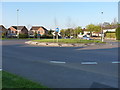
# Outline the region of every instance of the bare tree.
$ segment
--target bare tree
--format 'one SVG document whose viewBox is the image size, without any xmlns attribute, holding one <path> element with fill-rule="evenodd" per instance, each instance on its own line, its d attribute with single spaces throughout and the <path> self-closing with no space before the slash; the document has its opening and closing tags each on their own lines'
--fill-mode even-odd
<svg viewBox="0 0 120 90">
<path fill-rule="evenodd" d="M 27 25 L 28 30 L 31 30 L 29 29 L 33 26 L 30 24 Z"/>
<path fill-rule="evenodd" d="M 66 26 L 70 29 L 70 38 L 72 34 L 75 38 L 75 32 L 76 24 L 72 21 L 70 17 L 68 17 Z"/>
<path fill-rule="evenodd" d="M 55 29 L 58 27 L 58 22 L 56 18 L 56 16 L 54 19 Z M 56 32 L 56 37 L 58 43 L 58 32 L 54 31 Z M 53 37 L 53 41 L 55 39 L 54 35 Z"/>
<path fill-rule="evenodd" d="M 66 25 L 70 30 L 70 38 L 71 36 L 71 24 L 72 26 L 71 22 L 71 18 L 69 17 L 68 16 Z"/>
</svg>

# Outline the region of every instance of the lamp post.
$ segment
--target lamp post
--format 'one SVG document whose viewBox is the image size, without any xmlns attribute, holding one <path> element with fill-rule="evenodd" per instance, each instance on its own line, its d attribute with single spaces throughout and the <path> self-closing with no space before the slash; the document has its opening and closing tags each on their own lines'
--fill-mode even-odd
<svg viewBox="0 0 120 90">
<path fill-rule="evenodd" d="M 19 22 L 18 21 L 18 17 L 19 9 L 17 9 L 17 27 L 18 39 L 19 37 L 18 26 Z"/>
<path fill-rule="evenodd" d="M 102 22 L 101 24 L 101 41 L 104 42 L 104 33 L 102 27 Z M 101 15 L 103 15 L 103 12 L 101 12 Z"/>
</svg>

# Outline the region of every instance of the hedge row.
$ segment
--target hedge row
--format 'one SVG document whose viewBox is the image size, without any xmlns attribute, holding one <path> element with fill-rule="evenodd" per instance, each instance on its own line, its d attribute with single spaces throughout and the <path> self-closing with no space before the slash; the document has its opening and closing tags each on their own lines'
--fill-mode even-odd
<svg viewBox="0 0 120 90">
<path fill-rule="evenodd" d="M 119 40 L 120 40 L 120 25 L 118 25 L 118 28 L 116 30 L 116 39 Z"/>
</svg>

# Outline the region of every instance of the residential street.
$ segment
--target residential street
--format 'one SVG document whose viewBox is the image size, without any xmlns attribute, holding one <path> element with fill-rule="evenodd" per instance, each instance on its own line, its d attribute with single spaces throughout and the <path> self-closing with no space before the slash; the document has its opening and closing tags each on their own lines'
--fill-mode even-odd
<svg viewBox="0 0 120 90">
<path fill-rule="evenodd" d="M 42 83 L 42 84 L 51 88 L 118 88 L 118 83 L 119 85 L 120 81 L 118 81 L 118 73 L 119 75 L 118 68 L 118 47 L 99 49 L 94 48 L 90 49 L 90 46 L 83 48 L 85 47 L 47 47 L 33 46 L 25 44 L 25 41 L 28 41 L 26 40 L 3 40 L 2 44 L 2 68 L 3 70 L 11 72 L 35 81 Z"/>
</svg>

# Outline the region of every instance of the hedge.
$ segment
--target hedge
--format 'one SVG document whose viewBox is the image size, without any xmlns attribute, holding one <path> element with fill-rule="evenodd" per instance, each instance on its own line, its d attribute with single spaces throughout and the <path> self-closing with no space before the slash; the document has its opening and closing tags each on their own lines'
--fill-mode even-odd
<svg viewBox="0 0 120 90">
<path fill-rule="evenodd" d="M 28 34 L 19 34 L 19 38 L 28 38 Z"/>
<path fill-rule="evenodd" d="M 105 35 L 106 38 L 116 38 L 116 33 L 114 32 L 106 32 Z"/>
<path fill-rule="evenodd" d="M 120 26 L 118 26 L 118 28 L 116 30 L 116 39 L 119 40 L 120 40 Z"/>
</svg>

